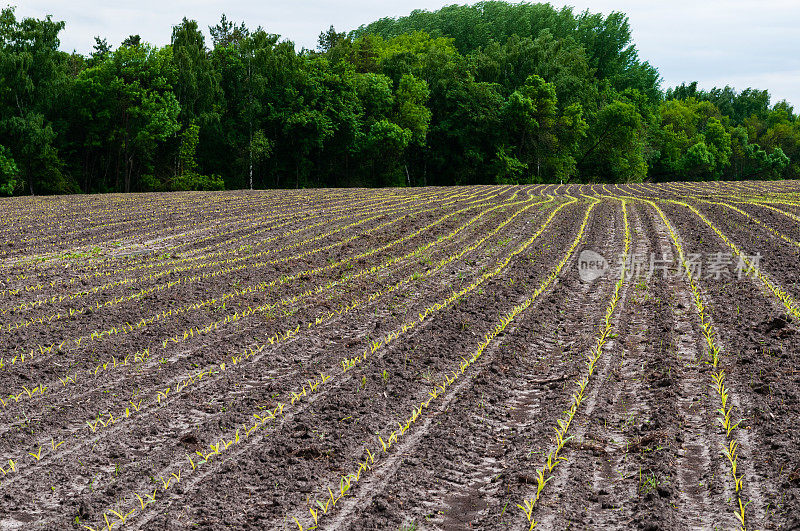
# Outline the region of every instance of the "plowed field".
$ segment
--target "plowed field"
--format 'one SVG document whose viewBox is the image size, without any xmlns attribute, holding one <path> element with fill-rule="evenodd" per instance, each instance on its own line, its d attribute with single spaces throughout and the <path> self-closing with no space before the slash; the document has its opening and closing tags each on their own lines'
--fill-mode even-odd
<svg viewBox="0 0 800 531">
<path fill-rule="evenodd" d="M 800 182 L 693 184 L 553 185 L 363 190 L 315 190 L 17 198 L 0 200 L 0 529 L 323 529 L 327 530 L 600 529 L 800 529 Z"/>
</svg>

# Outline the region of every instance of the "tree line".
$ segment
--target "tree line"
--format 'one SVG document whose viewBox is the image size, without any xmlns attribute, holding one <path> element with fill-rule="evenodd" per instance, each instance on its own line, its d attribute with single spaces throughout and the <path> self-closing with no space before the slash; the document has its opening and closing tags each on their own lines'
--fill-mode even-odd
<svg viewBox="0 0 800 531">
<path fill-rule="evenodd" d="M 0 195 L 228 189 L 282 187 L 403 186 L 504 183 L 797 178 L 800 174 L 800 122 L 785 100 L 771 105 L 767 90 L 698 89 L 696 82 L 661 91 L 658 69 L 639 58 L 625 14 L 614 12 L 607 16 L 538 4 L 487 1 L 470 6 L 449 6 L 436 11 L 414 11 L 408 17 L 382 19 L 344 34 L 332 27 L 320 34 L 317 49 L 297 51 L 293 43 L 259 27 L 253 29 L 225 18 L 209 29 L 210 43 L 195 21 L 184 19 L 173 28 L 169 46 L 151 46 L 134 34 L 115 47 L 99 37 L 89 56 L 60 51 L 59 34 L 66 25 L 49 17 L 17 19 L 13 7 L 0 11 Z"/>
</svg>

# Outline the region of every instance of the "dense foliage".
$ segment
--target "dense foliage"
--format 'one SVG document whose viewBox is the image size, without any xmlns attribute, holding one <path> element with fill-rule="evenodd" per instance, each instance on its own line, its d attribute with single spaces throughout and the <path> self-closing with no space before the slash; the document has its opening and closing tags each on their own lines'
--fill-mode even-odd
<svg viewBox="0 0 800 531">
<path fill-rule="evenodd" d="M 173 29 L 171 43 L 158 49 L 132 35 L 115 49 L 99 37 L 90 56 L 60 52 L 58 35 L 65 23 L 48 19 L 17 19 L 11 7 L 0 14 L 0 194 L 324 186 L 450 185 L 486 183 L 797 178 L 800 173 L 800 122 L 785 101 L 771 106 L 767 91 L 720 89 L 701 91 L 693 83 L 661 92 L 658 70 L 639 59 L 625 15 L 616 12 L 606 16 L 537 4 L 482 2 L 472 6 L 449 6 L 435 12 L 415 11 L 407 17 L 383 19 L 345 35 L 331 28 L 320 35 L 318 49 L 296 51 L 291 41 L 223 19 L 209 30 L 213 41 L 208 44 L 196 22 L 185 19 Z"/>
</svg>

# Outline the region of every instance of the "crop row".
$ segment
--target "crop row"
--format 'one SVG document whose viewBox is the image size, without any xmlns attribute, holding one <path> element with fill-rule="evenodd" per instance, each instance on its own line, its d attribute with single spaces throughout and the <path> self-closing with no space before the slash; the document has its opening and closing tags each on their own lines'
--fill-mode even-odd
<svg viewBox="0 0 800 531">
<path fill-rule="evenodd" d="M 168 313 L 153 316 L 153 321 L 219 303 L 223 304 L 233 296 L 264 291 L 272 286 L 315 275 L 327 270 L 331 270 L 346 264 L 386 250 L 413 238 L 450 218 L 474 207 L 468 207 L 458 211 L 452 212 L 417 230 L 409 233 L 398 239 L 354 256 L 349 257 L 318 268 L 303 271 L 268 282 L 262 283 L 206 300 L 190 304 L 186 307 L 170 309 Z M 315 295 L 348 281 L 357 279 L 369 274 L 374 274 L 394 264 L 420 255 L 439 243 L 451 239 L 489 213 L 497 209 L 529 203 L 533 200 L 532 196 L 525 200 L 496 205 L 481 212 L 449 233 L 418 247 L 407 254 L 389 259 L 377 266 L 348 274 L 337 280 L 333 280 L 324 285 L 309 290 L 296 296 L 278 302 L 257 307 L 255 311 L 263 311 L 273 307 L 288 306 L 310 295 Z M 108 366 L 117 368 L 117 362 L 110 360 L 87 371 L 70 371 L 60 380 L 65 387 L 69 382 L 74 383 L 78 377 L 91 374 L 96 375 L 101 367 L 104 372 Z M 478 246 L 489 237 L 509 224 L 513 218 L 539 202 L 529 205 L 515 214 L 479 241 Z M 29 394 L 22 389 L 13 393 L 9 398 L 18 401 L 22 398 L 31 397 L 37 393 Z M 42 394 L 46 393 L 47 386 L 40 385 L 35 388 Z M 140 328 L 150 321 L 147 319 L 131 326 Z M 228 321 L 238 320 L 243 316 L 236 312 Z M 253 308 L 244 311 L 253 315 Z M 469 250 L 475 249 L 477 245 L 471 245 Z M 551 198 L 544 202 L 553 201 Z"/>
<path fill-rule="evenodd" d="M 800 247 L 800 243 L 769 225 L 752 215 L 740 209 L 733 205 L 727 203 L 705 200 L 697 200 L 704 203 L 721 206 L 734 211 L 743 216 L 757 225 L 772 233 L 773 235 L 786 242 L 797 247 Z M 760 205 L 764 207 L 768 205 Z"/>
<path fill-rule="evenodd" d="M 81 252 L 75 241 L 69 241 L 70 250 L 53 251 L 48 255 L 39 254 L 33 257 L 24 257 L 20 263 L 38 265 L 44 261 L 55 258 L 70 260 L 74 258 L 81 258 L 81 265 L 86 266 L 94 262 L 109 263 L 122 260 L 147 260 L 170 253 L 176 246 L 164 247 L 164 242 L 178 238 L 190 240 L 195 233 L 209 232 L 209 225 L 205 215 L 214 215 L 214 231 L 202 240 L 214 238 L 224 226 L 233 226 L 229 231 L 238 230 L 245 223 L 253 219 L 254 215 L 244 216 L 240 208 L 217 208 L 210 212 L 195 211 L 192 216 L 186 216 L 196 228 L 184 230 L 188 225 L 170 225 L 168 234 L 165 235 L 165 228 L 161 227 L 149 232 L 135 232 L 134 237 L 140 241 L 145 241 L 152 236 L 158 240 L 158 245 L 149 250 L 137 250 L 134 254 L 118 253 L 108 254 L 102 249 L 96 246 Z M 300 201 L 296 199 L 289 204 L 272 207 L 273 215 L 263 214 L 257 216 L 265 219 L 276 219 L 293 215 L 296 211 L 313 213 L 319 210 L 319 205 L 309 201 Z M 112 231 L 109 235 L 111 243 L 105 245 L 113 248 L 122 245 L 124 239 L 120 233 Z M 47 232 L 51 235 L 55 234 L 64 243 L 69 234 L 59 229 L 52 229 Z M 21 280 L 29 276 L 18 272 L 14 276 L 6 278 L 5 282 Z M 255 207 L 257 212 L 264 211 L 257 200 L 250 207 Z M 160 218 L 164 211 L 156 208 L 153 217 Z M 84 227 L 75 231 L 77 232 L 88 230 Z M 328 200 L 330 205 L 337 202 Z M 178 248 L 187 244 L 179 244 Z M 345 199 L 341 204 L 347 204 Z M 42 245 L 36 245 L 38 250 Z M 141 231 L 141 224 L 137 230 Z"/>
<path fill-rule="evenodd" d="M 458 291 L 454 291 L 442 301 L 432 304 L 420 313 L 418 318 L 407 320 L 398 327 L 373 342 L 359 355 L 342 360 L 341 376 L 375 356 L 378 351 L 387 347 L 423 323 L 471 293 L 488 280 L 497 276 L 517 256 L 525 251 L 546 229 L 561 209 L 576 202 L 574 198 L 569 201 L 561 204 L 553 211 L 533 236 L 524 242 L 491 270 L 483 273 L 468 285 Z M 305 387 L 289 393 L 285 401 L 279 403 L 263 418 L 265 422 L 286 415 L 288 408 L 294 405 L 310 392 L 319 392 L 323 382 L 317 381 L 313 391 Z M 236 432 L 241 433 L 251 428 L 243 426 L 236 431 L 222 437 L 218 442 L 206 446 L 211 449 L 211 453 L 203 456 L 204 462 L 233 446 L 240 444 L 236 439 Z M 191 470 L 179 468 L 174 474 L 184 476 L 193 473 L 198 464 L 193 462 Z M 326 382 L 337 379 L 334 373 L 326 378 Z M 260 423 L 258 427 L 262 427 L 264 423 Z"/>
<path fill-rule="evenodd" d="M 691 211 L 711 229 L 733 252 L 744 264 L 747 268 L 747 272 L 753 274 L 762 281 L 763 286 L 778 299 L 790 314 L 796 318 L 800 319 L 800 310 L 793 298 L 786 290 L 781 287 L 760 269 L 748 256 L 705 216 L 693 206 L 687 203 L 675 200 L 669 200 L 670 203 L 682 205 Z"/>
<path fill-rule="evenodd" d="M 226 216 L 216 214 L 212 231 L 206 219 L 194 219 L 191 224 L 169 226 L 170 234 L 165 236 L 163 227 L 159 227 L 149 232 L 142 233 L 137 230 L 135 236 L 137 240 L 146 240 L 152 236 L 158 236 L 158 246 L 146 253 L 137 252 L 133 255 L 107 256 L 103 253 L 86 253 L 81 265 L 85 266 L 94 259 L 102 260 L 104 265 L 121 260 L 147 261 L 151 268 L 168 261 L 171 256 L 184 247 L 190 246 L 194 259 L 202 259 L 202 253 L 211 248 L 227 245 L 245 238 L 251 238 L 261 233 L 278 229 L 314 217 L 338 211 L 352 210 L 347 201 L 342 200 L 340 207 L 326 211 L 314 203 L 300 202 L 292 208 L 288 205 L 282 205 L 264 214 L 246 216 L 239 212 L 234 212 Z M 201 243 L 212 240 L 216 240 L 226 235 L 245 230 L 253 225 L 260 225 L 259 229 L 247 233 L 241 236 L 199 247 Z M 177 239 L 188 240 L 164 247 L 164 241 Z M 75 255 L 74 251 L 61 255 L 65 260 Z M 201 238 L 192 238 L 196 233 L 211 233 Z M 137 267 L 125 267 L 124 271 L 134 271 Z M 114 233 L 115 238 L 120 242 L 119 234 Z M 190 230 L 182 230 L 191 226 L 196 227 Z M 110 273 L 118 272 L 122 269 L 114 269 Z M 382 204 L 388 202 L 384 200 L 375 204 Z M 280 223 L 269 224 L 277 219 Z M 252 208 L 259 205 L 251 205 Z"/>
<path fill-rule="evenodd" d="M 293 326 L 268 338 L 269 345 L 273 346 L 294 336 L 301 330 L 324 322 L 334 317 L 349 312 L 362 305 L 373 301 L 384 295 L 391 293 L 413 281 L 420 281 L 436 273 L 448 264 L 458 260 L 466 254 L 480 247 L 486 240 L 499 232 L 516 217 L 535 205 L 552 201 L 552 199 L 531 203 L 532 197 L 522 203 L 530 203 L 472 245 L 439 261 L 434 268 L 421 273 L 415 273 L 384 289 L 370 294 L 359 301 L 355 301 L 326 315 L 319 316 L 314 322 L 308 322 L 305 327 Z M 115 424 L 119 420 L 128 418 L 151 406 L 161 405 L 172 390 L 181 391 L 198 382 L 208 375 L 217 374 L 237 365 L 263 350 L 268 345 L 262 344 L 244 353 L 232 355 L 220 363 L 176 380 L 175 384 L 156 390 L 151 398 L 146 400 L 144 406 L 141 399 L 136 402 L 128 402 L 135 406 L 133 410 L 126 406 L 115 415 L 112 411 L 99 415 L 94 419 L 86 423 L 92 433 Z M 118 367 L 129 367 L 128 358 L 117 360 L 96 367 L 87 373 L 96 376 L 99 370 L 106 371 Z M 63 386 L 76 382 L 79 372 L 60 380 Z M 144 362 L 150 359 L 151 353 L 148 349 L 145 353 L 132 361 Z M 47 386 L 38 386 L 41 395 L 47 391 Z M 425 247 L 420 247 L 415 252 L 419 253 Z M 37 393 L 26 394 L 30 398 Z M 487 211 L 472 219 L 477 219 Z M 16 400 L 22 398 L 17 395 Z"/>
<path fill-rule="evenodd" d="M 422 272 L 416 272 L 385 288 L 369 294 L 359 300 L 355 300 L 333 311 L 325 312 L 312 321 L 292 326 L 267 338 L 270 347 L 297 336 L 298 332 L 327 322 L 334 318 L 348 313 L 362 306 L 394 292 L 413 282 L 420 282 L 437 273 L 447 265 L 458 260 L 468 253 L 482 246 L 485 241 L 505 228 L 512 220 L 532 207 L 550 200 L 530 203 L 470 246 L 440 260 L 434 267 Z M 177 378 L 174 384 L 155 391 L 150 398 L 145 400 L 144 406 L 139 399 L 134 411 L 127 407 L 118 411 L 115 418 L 114 412 L 106 412 L 87 422 L 87 426 L 93 434 L 99 429 L 115 424 L 117 420 L 131 417 L 133 413 L 138 413 L 149 407 L 162 404 L 162 400 L 168 397 L 171 390 L 181 391 L 202 380 L 205 376 L 217 374 L 246 360 L 267 347 L 266 342 L 242 354 L 234 354 L 220 363 L 186 376 Z M 297 299 L 310 293 L 309 292 L 265 306 L 271 309 L 282 306 L 289 306 Z M 118 363 L 114 358 L 111 364 L 103 364 L 102 369 L 106 371 L 113 367 L 128 367 L 127 358 Z M 75 383 L 78 372 L 61 382 L 64 387 L 70 382 Z M 139 361 L 147 361 L 151 355 L 149 348 L 146 356 L 140 356 Z M 46 393 L 48 387 L 39 385 L 39 395 Z M 242 314 L 252 315 L 257 311 L 254 307 Z M 87 374 L 97 375 L 100 365 Z M 185 333 L 184 337 L 194 337 L 194 333 Z M 35 391 L 27 395 L 29 399 L 36 395 Z M 198 331 L 198 335 L 212 329 L 210 326 L 207 330 Z M 17 401 L 21 398 L 15 395 Z"/>
<path fill-rule="evenodd" d="M 46 299 L 18 304 L 3 311 L 20 311 L 52 302 L 61 302 L 67 300 L 77 300 L 94 293 L 115 287 L 135 284 L 186 271 L 211 267 L 225 263 L 232 263 L 255 259 L 273 253 L 304 246 L 350 228 L 360 225 L 384 215 L 405 210 L 400 206 L 392 206 L 385 209 L 372 209 L 368 211 L 371 216 L 353 223 L 321 233 L 297 243 L 277 248 L 273 248 L 256 254 L 252 254 L 252 245 L 250 251 L 242 256 L 223 262 L 205 262 L 195 266 L 173 267 L 145 276 L 134 278 L 127 278 L 90 289 L 65 295 L 59 295 Z M 360 215 L 360 210 L 337 218 L 343 220 Z M 287 232 L 282 233 L 284 237 L 307 229 L 307 226 Z M 406 212 L 405 216 L 398 219 L 403 219 L 415 212 Z M 96 303 L 96 309 L 102 308 L 102 303 Z M 426 212 L 437 208 L 422 210 L 421 212 Z M 137 268 L 147 268 L 148 264 Z M 118 274 L 118 270 L 109 274 Z M 328 224 L 334 220 L 326 220 Z M 194 259 L 186 261 L 199 261 Z M 144 290 L 145 294 L 150 292 Z"/>
<path fill-rule="evenodd" d="M 517 506 L 522 510 L 528 521 L 530 531 L 538 525 L 533 513 L 536 506 L 546 485 L 552 478 L 552 473 L 559 463 L 567 459 L 560 454 L 565 444 L 571 438 L 567 434 L 577 412 L 586 397 L 586 389 L 595 371 L 596 366 L 602 355 L 604 347 L 612 335 L 613 325 L 612 321 L 619 301 L 626 274 L 625 262 L 623 261 L 619 278 L 607 304 L 604 321 L 595 338 L 595 343 L 586 356 L 586 371 L 575 383 L 575 390 L 572 394 L 569 407 L 564 411 L 562 417 L 557 419 L 556 424 L 553 428 L 555 432 L 555 446 L 547 454 L 545 463 L 537 469 L 534 476 L 537 482 L 536 492 Z M 631 242 L 626 200 L 621 200 L 623 216 L 624 234 L 624 256 L 629 253 Z"/>
<path fill-rule="evenodd" d="M 107 283 L 93 288 L 64 295 L 55 295 L 50 298 L 21 303 L 9 308 L 1 309 L 0 313 L 17 312 L 56 302 L 79 300 L 89 295 L 98 293 L 115 287 L 128 286 L 146 281 L 160 278 L 167 275 L 171 276 L 180 271 L 188 271 L 195 268 L 176 268 L 172 267 L 151 275 L 124 279 Z M 87 308 L 70 310 L 69 314 L 56 313 L 49 315 L 0 325 L 0 329 L 14 329 L 36 323 L 42 323 L 86 312 Z M 92 311 L 127 300 L 133 300 L 142 296 L 165 289 L 163 286 L 154 286 L 124 297 L 117 297 L 109 301 L 96 303 L 93 308 L 88 308 Z M 345 226 L 342 230 L 367 222 L 380 216 L 373 215 L 365 220 Z M 256 255 L 249 253 L 242 259 L 251 259 L 258 256 L 263 256 L 270 253 L 265 251 Z M 394 207 L 387 211 L 376 210 L 378 215 L 395 212 L 402 209 Z M 284 237 L 313 227 L 305 227 L 284 233 Z M 275 249 L 268 252 L 277 252 L 299 246 L 293 244 L 292 246 Z M 341 219 L 357 216 L 360 212 L 352 213 L 341 217 Z M 326 220 L 314 225 L 316 226 L 329 224 L 332 220 Z M 316 238 L 320 239 L 335 233 L 331 231 Z M 144 269 L 150 265 L 143 265 L 131 269 Z M 207 262 L 199 265 L 199 267 L 209 267 Z M 207 257 L 202 257 L 186 261 L 197 261 Z M 173 264 L 150 264 L 156 267 L 160 265 L 164 266 Z M 310 239 L 300 243 L 310 243 L 314 239 Z M 112 276 L 120 271 L 112 271 Z M 369 212 L 375 214 L 375 209 Z M 271 241 L 279 237 L 275 236 Z M 177 285 L 173 281 L 171 285 Z"/>
<path fill-rule="evenodd" d="M 185 218 L 194 222 L 206 216 L 212 216 L 218 220 L 237 216 L 236 209 L 245 206 L 249 209 L 255 207 L 256 212 L 276 204 L 275 200 L 268 196 L 263 199 L 250 197 L 247 201 L 232 201 L 228 199 L 223 203 L 200 201 L 165 201 L 148 205 L 149 208 L 143 208 L 141 202 L 134 202 L 132 209 L 130 205 L 116 209 L 118 217 L 111 216 L 109 209 L 97 209 L 89 211 L 78 220 L 63 218 L 64 209 L 57 209 L 60 219 L 58 224 L 44 224 L 45 216 L 35 217 L 40 235 L 23 238 L 19 242 L 40 246 L 46 239 L 55 238 L 63 241 L 66 237 L 103 228 L 113 234 L 120 234 L 120 225 L 135 225 L 141 228 L 148 228 L 163 221 L 162 216 L 164 211 L 169 210 L 173 215 L 173 219 Z M 304 196 L 296 197 L 295 203 L 304 204 Z M 80 205 L 74 205 L 72 212 L 82 212 Z M 131 214 L 132 210 L 141 212 L 140 214 Z M 89 238 L 103 235 L 89 234 Z M 155 221 L 145 223 L 149 218 Z M 83 240 L 71 240 L 72 243 Z"/>
<path fill-rule="evenodd" d="M 721 453 L 727 460 L 734 488 L 736 500 L 735 515 L 740 524 L 741 531 L 746 531 L 746 516 L 745 509 L 749 502 L 745 502 L 743 497 L 744 489 L 744 473 L 740 473 L 739 468 L 738 453 L 739 443 L 736 437 L 736 431 L 740 422 L 734 422 L 733 402 L 730 398 L 729 390 L 725 385 L 725 372 L 721 367 L 721 355 L 722 351 L 711 322 L 707 304 L 703 300 L 702 292 L 692 271 L 691 266 L 687 263 L 686 256 L 678 236 L 663 211 L 652 201 L 642 200 L 647 202 L 658 214 L 666 227 L 685 273 L 691 292 L 701 332 L 705 340 L 712 367 L 711 378 L 711 386 L 719 400 L 720 407 L 717 412 L 725 440 Z"/>
<path fill-rule="evenodd" d="M 321 517 L 326 514 L 360 481 L 362 474 L 372 470 L 377 460 L 388 454 L 390 450 L 425 413 L 437 399 L 444 396 L 447 392 L 484 353 L 497 336 L 505 331 L 508 326 L 550 287 L 557 278 L 581 241 L 593 209 L 600 201 L 595 201 L 590 203 L 577 234 L 562 258 L 533 292 L 527 298 L 500 317 L 497 323 L 487 332 L 474 352 L 468 357 L 462 356 L 457 369 L 440 375 L 438 379 L 441 383 L 434 386 L 428 393 L 427 397 L 411 410 L 411 414 L 403 420 L 391 423 L 390 426 L 398 425 L 397 429 L 386 429 L 383 436 L 378 434 L 374 453 L 365 445 L 366 459 L 358 462 L 353 472 L 339 478 L 336 495 L 329 487 L 328 496 L 324 503 L 319 500 L 308 509 L 314 524 L 305 528 L 297 517 L 292 517 L 301 531 L 315 529 Z"/>
<path fill-rule="evenodd" d="M 135 324 L 126 323 L 101 330 L 96 330 L 82 335 L 46 345 L 38 345 L 30 349 L 25 353 L 16 354 L 8 359 L 0 357 L 0 371 L 9 366 L 13 366 L 35 358 L 36 356 L 80 347 L 83 342 L 100 341 L 108 337 L 131 333 L 157 321 L 170 317 L 183 312 L 170 308 L 148 318 L 143 318 Z M 161 285 L 160 289 L 168 289 L 180 284 L 191 283 L 243 270 L 260 268 L 306 257 L 335 247 L 344 245 L 360 237 L 359 233 L 344 240 L 292 256 L 266 261 L 229 267 L 184 278 Z M 366 231 L 371 232 L 378 231 L 407 217 L 408 213 Z M 372 217 L 349 225 L 353 226 L 359 225 L 378 216 Z M 109 301 L 111 305 L 125 301 L 126 297 L 122 297 L 117 301 L 113 300 Z M 160 287 L 156 286 L 145 293 L 151 293 Z M 54 318 L 60 319 L 66 315 L 59 313 Z M 196 310 L 200 306 L 194 304 L 188 307 Z M 128 297 L 137 297 L 136 293 Z M 173 271 L 181 269 L 176 267 Z M 318 239 L 325 237 L 321 235 Z"/>
<path fill-rule="evenodd" d="M 179 260 L 159 261 L 114 269 L 108 271 L 104 270 L 87 273 L 70 278 L 67 284 L 86 281 L 103 276 L 112 276 L 144 269 L 149 269 L 205 259 L 203 255 Z M 364 213 L 372 214 L 400 210 L 405 203 L 413 200 L 408 199 L 402 202 L 389 204 L 385 201 L 367 206 L 362 209 L 348 209 L 346 214 L 326 220 L 328 224 L 338 221 L 352 218 Z M 0 295 L 15 295 L 22 292 L 40 291 L 49 287 L 53 287 L 61 281 L 55 280 L 48 283 L 39 282 L 35 284 L 13 289 L 0 291 Z M 310 227 L 302 226 L 290 231 L 283 231 L 277 236 L 257 245 L 265 245 L 280 237 L 287 237 L 318 225 Z M 235 254 L 241 249 L 230 249 L 217 256 L 223 256 L 227 254 Z M 25 275 L 18 275 L 15 279 L 25 279 Z M 380 205 L 384 207 L 376 209 Z M 159 273 L 162 277 L 164 272 Z"/>
<path fill-rule="evenodd" d="M 67 349 L 79 348 L 83 342 L 101 341 L 106 338 L 133 332 L 158 321 L 207 306 L 216 302 L 217 298 L 212 298 L 197 303 L 193 303 L 181 308 L 170 308 L 148 318 L 143 318 L 134 324 L 127 323 L 102 330 L 98 330 L 73 338 L 66 339 L 58 343 L 54 342 L 48 345 L 39 345 L 31 349 L 26 353 L 17 354 L 9 359 L 0 358 L 0 370 L 9 365 L 13 366 L 31 359 L 38 355 L 46 354 Z M 385 222 L 362 233 L 350 237 L 344 240 L 318 248 L 308 250 L 297 255 L 251 264 L 244 264 L 173 281 L 172 285 L 176 285 L 180 282 L 190 283 L 247 269 L 260 268 L 288 261 L 301 259 L 348 243 L 358 238 L 363 234 L 378 232 L 390 225 L 398 222 L 412 214 L 407 213 L 398 218 Z M 287 277 L 282 282 L 280 278 L 264 286 L 260 291 L 278 283 L 282 283 L 298 278 L 304 274 L 308 275 L 331 269 L 352 261 L 371 255 L 384 250 L 391 245 L 384 245 L 361 254 L 353 256 L 331 263 L 326 266 Z M 401 243 L 409 238 L 418 235 L 416 230 L 391 244 Z M 321 239 L 321 236 L 309 240 Z"/>
</svg>

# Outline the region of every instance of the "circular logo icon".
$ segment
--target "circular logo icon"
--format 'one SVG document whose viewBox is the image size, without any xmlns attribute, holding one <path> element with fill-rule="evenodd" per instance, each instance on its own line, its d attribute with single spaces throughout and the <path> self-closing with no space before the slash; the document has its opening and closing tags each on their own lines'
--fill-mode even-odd
<svg viewBox="0 0 800 531">
<path fill-rule="evenodd" d="M 579 275 L 582 281 L 589 282 L 596 280 L 606 274 L 609 269 L 608 261 L 600 254 L 590 250 L 585 250 L 580 253 L 578 263 L 579 271 Z"/>
</svg>

